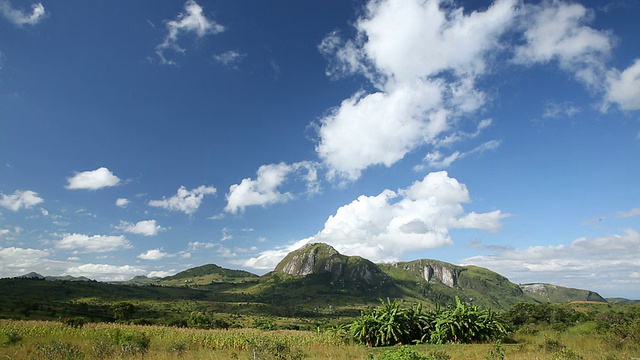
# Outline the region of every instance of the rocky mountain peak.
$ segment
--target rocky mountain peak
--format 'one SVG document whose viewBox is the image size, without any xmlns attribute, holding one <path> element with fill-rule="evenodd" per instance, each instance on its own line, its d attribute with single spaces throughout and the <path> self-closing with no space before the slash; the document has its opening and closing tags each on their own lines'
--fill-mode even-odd
<svg viewBox="0 0 640 360">
<path fill-rule="evenodd" d="M 273 270 L 277 273 L 281 273 L 296 276 L 324 275 L 329 277 L 331 284 L 342 287 L 348 284 L 354 285 L 363 284 L 374 287 L 384 283 L 387 276 L 377 265 L 366 259 L 356 256 L 349 256 L 343 255 L 329 245 L 322 243 L 308 244 L 288 254 Z"/>
</svg>

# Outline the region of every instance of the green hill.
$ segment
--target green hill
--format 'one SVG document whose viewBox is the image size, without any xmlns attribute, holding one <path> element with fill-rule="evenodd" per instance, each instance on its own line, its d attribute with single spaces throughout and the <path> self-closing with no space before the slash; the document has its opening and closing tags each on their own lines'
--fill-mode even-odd
<svg viewBox="0 0 640 360">
<path fill-rule="evenodd" d="M 157 283 L 158 285 L 171 286 L 205 285 L 224 282 L 236 283 L 258 279 L 258 275 L 242 270 L 237 270 L 227 269 L 214 264 L 208 264 L 188 269 L 171 276 L 160 279 Z"/>
<path fill-rule="evenodd" d="M 283 322 L 294 321 L 308 327 L 339 323 L 358 316 L 364 307 L 378 306 L 380 299 L 396 299 L 406 303 L 423 303 L 425 307 L 453 303 L 456 296 L 466 303 L 501 310 L 509 309 L 514 304 L 524 302 L 544 302 L 607 301 L 595 292 L 546 284 L 514 284 L 505 277 L 488 269 L 474 266 L 459 266 L 437 260 L 425 259 L 384 264 L 376 264 L 362 257 L 343 255 L 327 244 L 309 244 L 285 256 L 273 271 L 261 276 L 246 271 L 228 269 L 212 264 L 195 267 L 165 278 L 138 277 L 122 283 L 104 283 L 61 277 L 56 281 L 46 281 L 44 276 L 35 274 L 13 279 L 0 279 L 0 287 L 3 291 L 0 301 L 0 317 L 22 319 L 54 319 L 71 316 L 82 316 L 92 321 L 113 321 L 112 306 L 121 301 L 131 302 L 137 309 L 136 317 L 145 323 L 181 324 L 194 310 L 224 318 L 228 321 L 249 322 L 256 317 L 279 317 Z M 625 299 L 611 299 L 612 302 L 631 302 Z"/>
<path fill-rule="evenodd" d="M 549 284 L 540 283 L 533 283 L 529 284 L 521 284 L 520 288 L 536 301 L 543 302 L 564 302 L 583 301 L 606 302 L 608 301 L 602 297 L 597 293 L 592 291 L 580 289 L 570 288 Z"/>
</svg>

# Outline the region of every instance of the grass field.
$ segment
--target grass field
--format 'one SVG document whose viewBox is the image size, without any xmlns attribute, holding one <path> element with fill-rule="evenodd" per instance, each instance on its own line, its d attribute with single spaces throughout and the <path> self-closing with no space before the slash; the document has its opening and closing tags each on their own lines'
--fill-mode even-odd
<svg viewBox="0 0 640 360">
<path fill-rule="evenodd" d="M 90 323 L 80 327 L 72 327 L 61 322 L 0 320 L 0 359 L 243 359 L 411 359 L 400 355 L 399 346 L 383 348 L 370 348 L 350 343 L 348 338 L 329 332 L 295 331 L 288 330 L 264 331 L 253 329 L 208 330 L 155 326 L 126 325 L 110 323 Z M 635 340 L 622 339 L 607 333 L 599 334 L 594 323 L 587 322 L 559 331 L 543 327 L 539 328 L 525 327 L 513 334 L 502 343 L 480 344 L 410 345 L 411 351 L 427 359 L 592 359 L 605 360 L 622 359 L 627 360 L 640 358 L 640 344 Z"/>
</svg>

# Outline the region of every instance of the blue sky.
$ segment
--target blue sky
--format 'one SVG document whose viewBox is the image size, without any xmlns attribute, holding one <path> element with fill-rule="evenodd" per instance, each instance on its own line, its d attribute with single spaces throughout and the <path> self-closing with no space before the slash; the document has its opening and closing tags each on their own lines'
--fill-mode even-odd
<svg viewBox="0 0 640 360">
<path fill-rule="evenodd" d="M 640 4 L 624 0 L 574 2 L 501 0 L 492 2 L 417 0 L 333 1 L 260 1 L 114 2 L 0 0 L 0 277 L 16 276 L 32 271 L 47 275 L 81 275 L 100 280 L 125 280 L 137 275 L 164 276 L 198 265 L 210 263 L 262 273 L 270 271 L 285 254 L 308 242 L 327 242 L 344 254 L 363 256 L 378 262 L 428 258 L 487 267 L 518 283 L 543 282 L 594 290 L 605 296 L 640 297 L 640 46 L 637 21 Z"/>
</svg>

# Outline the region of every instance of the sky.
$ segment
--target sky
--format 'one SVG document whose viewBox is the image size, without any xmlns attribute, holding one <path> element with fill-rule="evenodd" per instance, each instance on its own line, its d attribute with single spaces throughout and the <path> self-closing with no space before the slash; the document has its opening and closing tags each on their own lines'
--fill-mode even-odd
<svg viewBox="0 0 640 360">
<path fill-rule="evenodd" d="M 452 0 L 192 1 L 47 1 L 0 0 L 0 277 L 14 277 L 34 271 L 44 275 L 84 276 L 101 281 L 127 280 L 135 276 L 166 276 L 207 263 L 266 274 L 289 252 L 311 242 L 325 242 L 344 254 L 362 256 L 376 262 L 408 261 L 423 258 L 486 267 L 518 283 L 540 282 L 592 290 L 606 297 L 640 298 L 640 36 L 640 3 L 629 0 L 586 1 L 536 0 L 456 1 Z"/>
</svg>

